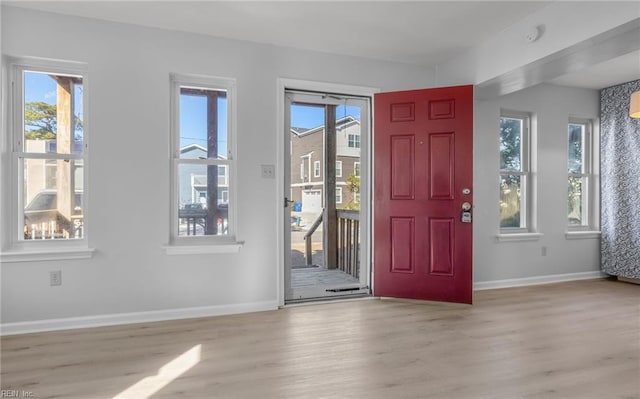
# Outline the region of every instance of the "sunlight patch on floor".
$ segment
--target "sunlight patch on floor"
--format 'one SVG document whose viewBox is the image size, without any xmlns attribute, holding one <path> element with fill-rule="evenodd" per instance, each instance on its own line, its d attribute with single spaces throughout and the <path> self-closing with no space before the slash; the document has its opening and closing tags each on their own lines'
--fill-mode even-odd
<svg viewBox="0 0 640 399">
<path fill-rule="evenodd" d="M 112 399 L 147 399 L 167 385 L 179 377 L 197 364 L 201 358 L 201 344 L 198 344 L 174 359 L 160 368 L 156 375 L 144 378 L 138 382 L 117 395 Z"/>
</svg>

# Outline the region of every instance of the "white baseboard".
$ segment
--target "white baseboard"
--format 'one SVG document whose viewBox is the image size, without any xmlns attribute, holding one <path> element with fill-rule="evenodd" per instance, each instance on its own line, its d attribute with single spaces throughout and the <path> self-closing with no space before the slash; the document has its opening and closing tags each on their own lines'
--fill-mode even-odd
<svg viewBox="0 0 640 399">
<path fill-rule="evenodd" d="M 561 282 L 580 280 L 606 278 L 608 275 L 599 271 L 591 271 L 589 272 L 584 272 L 564 274 L 560 274 L 511 279 L 477 282 L 474 283 L 474 290 L 482 290 L 503 288 L 536 285 Z"/>
<path fill-rule="evenodd" d="M 40 332 L 116 325 L 195 318 L 274 310 L 278 310 L 278 300 L 239 304 L 188 308 L 140 312 L 78 317 L 0 324 L 0 336 Z"/>
<path fill-rule="evenodd" d="M 0 336 L 4 336 L 31 333 L 106 326 L 195 318 L 274 310 L 278 309 L 278 300 L 239 304 L 188 308 L 117 314 L 90 316 L 0 324 Z M 569 281 L 604 278 L 609 275 L 596 271 L 542 276 L 479 282 L 474 283 L 474 290 L 482 290 L 544 284 Z"/>
</svg>

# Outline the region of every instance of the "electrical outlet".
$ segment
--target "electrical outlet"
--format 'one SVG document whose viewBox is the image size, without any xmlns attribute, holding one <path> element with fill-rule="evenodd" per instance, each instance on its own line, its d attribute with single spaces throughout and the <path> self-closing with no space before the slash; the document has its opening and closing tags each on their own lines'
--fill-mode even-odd
<svg viewBox="0 0 640 399">
<path fill-rule="evenodd" d="M 56 270 L 58 271 L 50 271 L 50 286 L 58 286 L 62 285 L 62 277 L 61 270 Z"/>
<path fill-rule="evenodd" d="M 261 165 L 261 177 L 263 178 L 267 178 L 271 179 L 275 178 L 275 165 Z"/>
</svg>

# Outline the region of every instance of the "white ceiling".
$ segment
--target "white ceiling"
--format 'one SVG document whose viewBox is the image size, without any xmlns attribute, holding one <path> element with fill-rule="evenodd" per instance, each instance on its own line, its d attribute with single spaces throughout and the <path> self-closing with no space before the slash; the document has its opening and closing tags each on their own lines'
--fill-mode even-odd
<svg viewBox="0 0 640 399">
<path fill-rule="evenodd" d="M 214 36 L 310 50 L 431 66 L 437 65 L 478 44 L 550 3 L 542 1 L 465 1 L 214 1 L 22 1 L 3 1 L 9 5 L 59 13 Z M 579 87 L 600 88 L 640 78 L 640 54 L 636 53 L 597 65 L 586 70 L 556 79 L 551 83 Z"/>
<path fill-rule="evenodd" d="M 310 50 L 432 66 L 447 60 L 456 54 L 477 44 L 549 3 L 538 1 L 526 2 L 386 1 L 190 1 L 7 1 L 6 4 L 60 13 L 215 36 Z"/>
</svg>

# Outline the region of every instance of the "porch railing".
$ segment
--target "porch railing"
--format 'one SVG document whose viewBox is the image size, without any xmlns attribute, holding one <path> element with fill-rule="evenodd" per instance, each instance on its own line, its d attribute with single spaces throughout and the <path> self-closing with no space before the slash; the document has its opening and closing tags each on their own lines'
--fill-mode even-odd
<svg viewBox="0 0 640 399">
<path fill-rule="evenodd" d="M 353 210 L 336 210 L 338 224 L 337 241 L 337 247 L 338 257 L 337 268 L 342 271 L 359 279 L 360 263 L 360 236 L 359 211 Z"/>
<path fill-rule="evenodd" d="M 304 236 L 305 244 L 305 256 L 307 265 L 312 265 L 312 235 L 318 228 L 322 224 L 323 218 L 323 211 L 314 222 L 307 232 Z"/>
<path fill-rule="evenodd" d="M 336 210 L 337 224 L 337 235 L 336 239 L 337 249 L 337 262 L 336 269 L 340 270 L 356 278 L 359 278 L 360 266 L 360 234 L 359 211 L 353 210 Z M 305 256 L 307 265 L 312 265 L 312 236 L 314 233 L 323 222 L 323 212 L 318 217 L 304 236 L 305 244 Z"/>
</svg>

